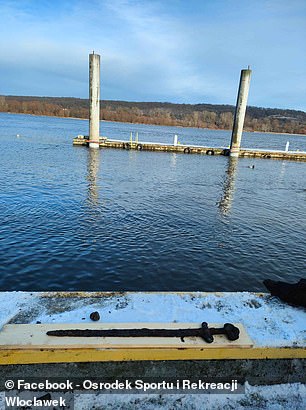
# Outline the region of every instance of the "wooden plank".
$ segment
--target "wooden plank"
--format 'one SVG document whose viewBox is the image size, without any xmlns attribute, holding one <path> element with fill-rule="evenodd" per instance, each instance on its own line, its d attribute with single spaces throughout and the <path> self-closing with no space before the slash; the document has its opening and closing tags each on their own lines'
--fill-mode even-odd
<svg viewBox="0 0 306 410">
<path fill-rule="evenodd" d="M 160 328 L 174 329 L 185 328 L 197 328 L 202 325 L 199 323 L 121 323 L 85 324 L 83 323 L 71 324 L 60 323 L 62 324 L 11 324 L 5 325 L 0 333 L 0 350 L 17 349 L 40 349 L 44 348 L 61 349 L 104 348 L 111 349 L 166 348 L 170 349 L 177 348 L 196 348 L 215 349 L 220 347 L 229 349 L 236 348 L 249 348 L 253 346 L 253 342 L 248 335 L 242 324 L 235 324 L 240 330 L 240 336 L 238 340 L 234 341 L 230 341 L 223 335 L 214 335 L 214 342 L 210 344 L 198 337 L 185 337 L 183 342 L 180 338 L 172 337 L 165 338 L 157 337 L 139 337 L 135 338 L 131 337 L 124 338 L 106 337 L 58 337 L 45 335 L 47 331 L 65 329 L 105 329 Z M 224 325 L 216 324 L 209 324 L 210 327 L 221 327 Z"/>
</svg>

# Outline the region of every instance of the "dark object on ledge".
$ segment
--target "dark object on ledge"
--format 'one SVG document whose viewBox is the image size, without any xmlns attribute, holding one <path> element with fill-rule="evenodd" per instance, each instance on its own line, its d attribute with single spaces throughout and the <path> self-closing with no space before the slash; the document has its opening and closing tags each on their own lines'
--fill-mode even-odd
<svg viewBox="0 0 306 410">
<path fill-rule="evenodd" d="M 92 312 L 90 315 L 90 319 L 93 321 L 99 321 L 100 319 L 100 317 L 99 312 L 95 311 L 96 312 Z"/>
<path fill-rule="evenodd" d="M 278 281 L 274 281 L 268 279 L 263 281 L 264 285 L 270 292 L 272 296 L 277 296 L 283 301 L 296 306 L 306 307 L 306 279 L 301 279 L 298 283 L 294 284 Z"/>
<path fill-rule="evenodd" d="M 231 341 L 239 339 L 240 329 L 229 323 L 224 324 L 223 328 L 209 328 L 207 323 L 203 321 L 201 328 L 177 329 L 150 329 L 146 328 L 132 329 L 109 329 L 105 330 L 95 329 L 78 329 L 56 330 L 49 331 L 45 334 L 49 336 L 66 337 L 178 337 L 182 338 L 190 336 L 195 336 L 203 338 L 208 343 L 212 343 L 214 340 L 213 335 L 217 335 L 224 334 Z"/>
</svg>

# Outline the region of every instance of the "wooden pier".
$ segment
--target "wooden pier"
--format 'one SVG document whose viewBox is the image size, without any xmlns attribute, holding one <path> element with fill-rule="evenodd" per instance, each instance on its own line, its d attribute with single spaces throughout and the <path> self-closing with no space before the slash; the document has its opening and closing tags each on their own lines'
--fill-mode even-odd
<svg viewBox="0 0 306 410">
<path fill-rule="evenodd" d="M 172 144 L 151 142 L 129 141 L 110 139 L 106 137 L 100 137 L 99 143 L 100 148 L 109 148 L 144 151 L 149 151 L 170 152 L 188 154 L 217 155 L 230 156 L 230 147 L 225 147 L 201 146 L 192 144 L 188 145 L 179 144 L 177 145 Z M 274 159 L 291 160 L 306 161 L 306 152 L 302 151 L 290 151 L 274 150 L 241 148 L 239 152 L 239 157 L 254 158 Z M 73 144 L 77 146 L 89 146 L 90 142 L 88 137 L 81 135 L 73 139 Z"/>
<path fill-rule="evenodd" d="M 288 151 L 288 145 L 285 150 L 275 150 L 247 149 L 241 148 L 241 143 L 251 75 L 250 67 L 241 71 L 234 121 L 230 146 L 226 147 L 201 146 L 192 144 L 186 145 L 178 143 L 178 136 L 174 135 L 174 140 L 172 144 L 155 142 L 140 142 L 136 132 L 136 140 L 133 141 L 132 132 L 129 141 L 120 140 L 99 136 L 100 112 L 99 106 L 100 96 L 100 55 L 93 53 L 89 56 L 89 98 L 90 102 L 89 117 L 89 136 L 78 135 L 73 141 L 73 145 L 84 146 L 97 149 L 102 148 L 118 148 L 128 150 L 169 152 L 189 154 L 218 155 L 237 157 L 259 158 L 306 161 L 306 152 L 296 151 Z"/>
</svg>

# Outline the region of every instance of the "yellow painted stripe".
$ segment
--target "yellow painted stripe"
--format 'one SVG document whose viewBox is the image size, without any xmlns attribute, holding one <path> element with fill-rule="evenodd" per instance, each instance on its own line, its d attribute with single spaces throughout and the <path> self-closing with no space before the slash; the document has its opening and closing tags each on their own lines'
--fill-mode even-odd
<svg viewBox="0 0 306 410">
<path fill-rule="evenodd" d="M 50 349 L 21 349 L 12 349 L 0 351 L 0 365 L 19 364 L 57 363 L 66 362 L 90 362 L 111 361 L 164 360 L 211 360 L 242 359 L 306 359 L 306 348 L 256 348 L 244 349 L 236 348 L 226 349 L 222 348 L 210 349 L 190 349 L 183 348 L 175 349 L 159 348 L 145 349 L 141 348 L 137 349 L 89 349 L 85 348 L 77 349 L 58 349 L 54 350 Z"/>
</svg>

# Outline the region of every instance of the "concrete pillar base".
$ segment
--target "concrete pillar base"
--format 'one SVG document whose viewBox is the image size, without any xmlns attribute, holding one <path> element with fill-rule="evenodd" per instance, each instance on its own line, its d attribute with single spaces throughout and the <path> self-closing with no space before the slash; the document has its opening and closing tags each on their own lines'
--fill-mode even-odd
<svg viewBox="0 0 306 410">
<path fill-rule="evenodd" d="M 238 152 L 236 151 L 230 151 L 230 157 L 239 157 L 239 150 Z"/>
<path fill-rule="evenodd" d="M 99 149 L 99 142 L 90 142 L 89 144 L 89 148 L 92 148 Z"/>
</svg>

